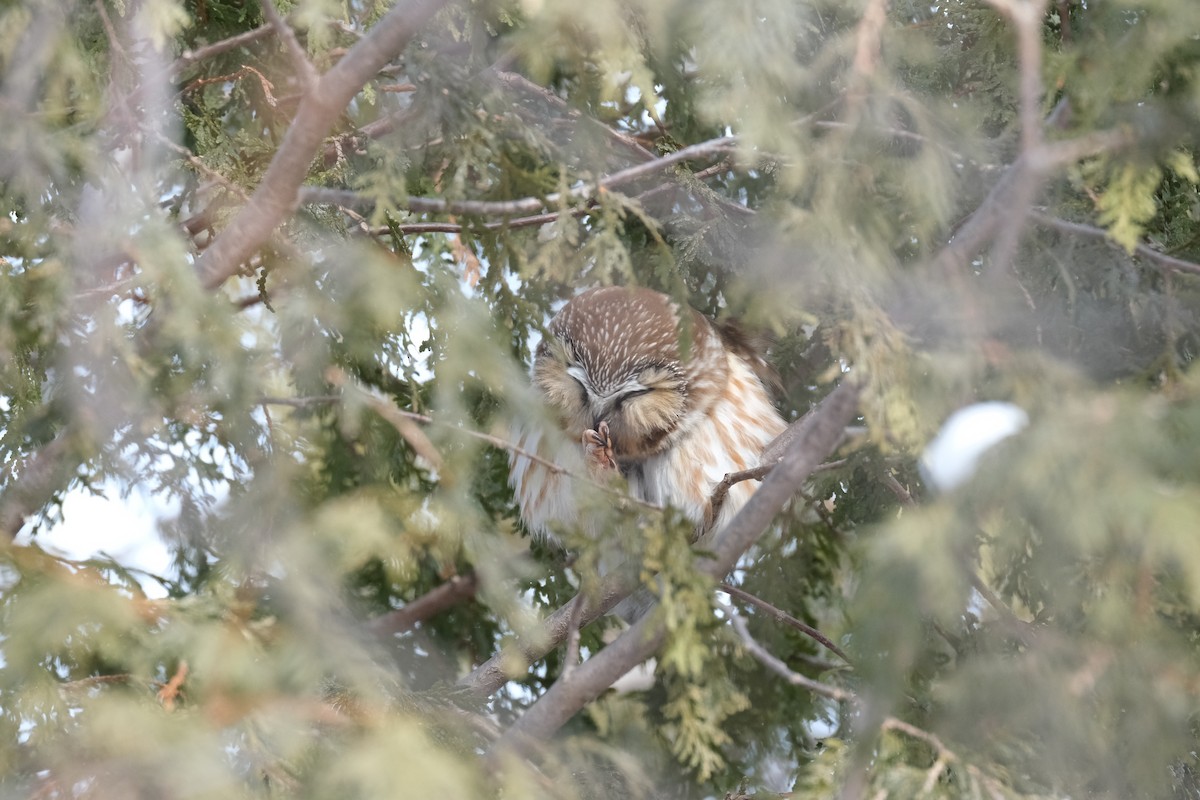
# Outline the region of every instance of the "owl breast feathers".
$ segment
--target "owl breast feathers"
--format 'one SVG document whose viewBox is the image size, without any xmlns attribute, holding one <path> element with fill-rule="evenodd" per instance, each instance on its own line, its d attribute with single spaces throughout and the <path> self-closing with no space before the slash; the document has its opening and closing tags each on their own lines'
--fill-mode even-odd
<svg viewBox="0 0 1200 800">
<path fill-rule="evenodd" d="M 655 504 L 676 507 L 699 525 L 708 521 L 712 491 L 726 474 L 757 466 L 764 447 L 786 428 L 759 376 L 766 364 L 736 337 L 722 331 L 693 308 L 681 311 L 667 296 L 645 289 L 612 287 L 587 290 L 569 301 L 551 321 L 548 334 L 536 352 L 532 381 L 566 436 L 546 438 L 539 429 L 520 432 L 517 445 L 574 473 L 603 477 L 604 470 L 617 469 L 626 477 L 632 496 Z M 537 535 L 553 537 L 553 527 L 578 522 L 574 480 L 516 452 L 510 456 L 510 477 L 526 526 Z M 709 530 L 719 530 L 743 506 L 758 485 L 752 480 L 734 484 Z"/>
</svg>

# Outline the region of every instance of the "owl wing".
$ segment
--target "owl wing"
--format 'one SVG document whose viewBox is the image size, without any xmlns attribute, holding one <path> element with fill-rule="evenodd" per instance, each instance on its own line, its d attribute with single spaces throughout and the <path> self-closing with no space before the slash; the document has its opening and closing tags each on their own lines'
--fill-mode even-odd
<svg viewBox="0 0 1200 800">
<path fill-rule="evenodd" d="M 579 517 L 578 506 L 571 477 L 563 472 L 552 470 L 545 462 L 549 462 L 577 476 L 585 473 L 584 455 L 580 445 L 562 436 L 547 436 L 542 428 L 532 427 L 517 428 L 515 439 L 517 450 L 510 452 L 509 484 L 513 489 L 520 508 L 522 520 L 528 529 L 537 536 L 556 541 L 555 528 L 577 524 Z M 542 462 L 528 457 L 527 452 L 536 455 Z"/>
<path fill-rule="evenodd" d="M 786 423 L 776 410 L 752 364 L 735 355 L 730 355 L 727 384 L 716 402 L 673 447 L 647 460 L 630 480 L 632 493 L 654 503 L 675 506 L 695 523 L 707 523 L 707 532 L 713 533 L 726 525 L 757 489 L 755 481 L 743 481 L 731 487 L 716 519 L 709 521 L 712 492 L 726 475 L 758 466 L 765 447 L 786 428 Z"/>
</svg>

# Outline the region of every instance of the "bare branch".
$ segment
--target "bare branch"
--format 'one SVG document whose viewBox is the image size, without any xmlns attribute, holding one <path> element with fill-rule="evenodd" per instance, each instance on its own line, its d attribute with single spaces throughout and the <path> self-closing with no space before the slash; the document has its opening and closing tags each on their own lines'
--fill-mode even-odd
<svg viewBox="0 0 1200 800">
<path fill-rule="evenodd" d="M 811 679 L 792 670 L 780 659 L 754 639 L 744 618 L 731 607 L 727 607 L 726 611 L 734 628 L 747 651 L 769 669 L 792 685 L 803 688 L 813 693 L 841 702 L 852 702 L 857 699 L 853 692 Z"/>
<path fill-rule="evenodd" d="M 1073 222 L 1053 216 L 1037 210 L 1029 211 L 1029 217 L 1038 224 L 1066 233 L 1106 240 L 1113 248 L 1121 248 L 1109 239 L 1108 232 L 1101 228 L 1081 223 Z M 1160 267 L 1166 272 L 1177 272 L 1200 275 L 1200 264 L 1184 260 L 1155 250 L 1143 244 L 1139 244 L 1134 250 L 1134 254 Z"/>
<path fill-rule="evenodd" d="M 552 193 L 544 197 L 530 197 L 505 201 L 450 200 L 411 196 L 397 201 L 397 205 L 415 212 L 505 217 L 529 213 L 582 200 L 590 200 L 603 191 L 660 173 L 681 162 L 727 152 L 735 146 L 737 139 L 732 136 L 725 136 L 692 145 L 665 156 L 620 170 L 591 183 L 563 192 Z M 304 187 L 298 192 L 301 203 L 330 204 L 342 206 L 361 206 L 369 200 L 356 192 L 318 187 Z"/>
<path fill-rule="evenodd" d="M 330 383 L 340 389 L 349 385 L 367 404 L 377 414 L 390 424 L 412 448 L 417 455 L 421 457 L 435 470 L 443 470 L 444 462 L 438 450 L 417 424 L 416 415 L 399 409 L 393 402 L 376 392 L 348 379 L 347 375 L 339 369 L 329 368 L 326 376 Z M 426 422 L 426 418 L 418 421 Z"/>
<path fill-rule="evenodd" d="M 716 519 L 727 498 L 728 491 L 732 486 L 747 480 L 759 480 L 771 471 L 778 461 L 777 449 L 788 434 L 789 428 L 769 444 L 765 451 L 774 454 L 774 459 L 768 462 L 765 457 L 763 462 L 754 468 L 726 474 L 714 489 L 710 497 L 707 517 L 704 530 Z M 838 468 L 846 463 L 848 459 L 839 459 L 818 465 L 813 471 L 814 474 L 821 471 Z M 785 441 L 792 441 L 789 437 Z"/>
<path fill-rule="evenodd" d="M 782 622 L 805 634 L 833 652 L 848 663 L 852 663 L 847 654 L 816 628 L 810 626 L 768 602 L 740 588 L 727 583 L 721 583 L 719 588 L 731 596 L 755 606 L 768 613 L 778 621 Z"/>
<path fill-rule="evenodd" d="M 727 608 L 732 624 L 748 653 L 790 684 L 839 702 L 849 703 L 857 707 L 862 706 L 859 697 L 851 691 L 811 679 L 792 670 L 781 660 L 753 638 L 745 621 L 733 608 Z M 920 740 L 930 745 L 936 754 L 934 763 L 926 774 L 926 779 L 918 796 L 923 796 L 929 792 L 949 763 L 957 759 L 956 755 L 949 749 L 937 735 L 892 716 L 887 716 L 880 722 L 880 729 L 895 731 Z"/>
<path fill-rule="evenodd" d="M 898 480 L 889 472 L 885 471 L 882 476 L 882 480 L 884 484 L 903 505 L 911 507 L 916 505 L 914 498 L 907 488 L 900 484 Z"/>
<path fill-rule="evenodd" d="M 729 489 L 736 484 L 749 480 L 759 480 L 763 477 L 775 466 L 774 462 L 761 464 L 753 468 L 726 474 L 713 491 L 710 497 L 705 523 L 702 530 L 707 530 L 718 517 L 727 498 Z"/>
<path fill-rule="evenodd" d="M 1014 27 L 1017 43 L 1021 140 L 1020 155 L 991 190 L 983 202 L 958 230 L 952 241 L 938 253 L 933 262 L 943 274 L 951 275 L 989 240 L 994 240 L 991 255 L 994 275 L 1006 270 L 1014 257 L 1026 224 L 1026 214 L 1035 201 L 1047 176 L 1054 170 L 1089 156 L 1126 147 L 1134 141 L 1133 130 L 1123 129 L 1095 132 L 1073 139 L 1048 143 L 1044 141 L 1044 126 L 1054 123 L 1060 109 L 1056 109 L 1046 121 L 1041 119 L 1041 107 L 1044 90 L 1041 82 L 1042 44 L 1041 33 L 1047 0 L 986 0 L 1008 18 Z"/>
<path fill-rule="evenodd" d="M 733 567 L 739 557 L 756 541 L 777 513 L 822 461 L 842 440 L 846 427 L 856 415 L 860 388 L 856 380 L 848 379 L 825 397 L 817 407 L 793 424 L 796 432 L 780 460 L 747 503 L 723 530 L 717 532 L 713 549 L 713 558 L 702 563 L 702 568 L 715 578 L 721 578 Z"/>
<path fill-rule="evenodd" d="M 269 37 L 275 33 L 275 28 L 268 23 L 257 28 L 194 50 L 185 51 L 170 65 L 169 72 L 172 79 L 177 78 L 181 72 L 199 62 L 250 43 Z"/>
<path fill-rule="evenodd" d="M 463 575 L 455 575 L 442 584 L 400 608 L 374 618 L 368 624 L 369 630 L 379 636 L 389 636 L 409 631 L 418 624 L 460 603 L 474 595 L 478 587 L 478 579 L 474 571 Z"/>
<path fill-rule="evenodd" d="M 1022 161 L 1032 169 L 1020 171 L 1012 186 L 1013 194 L 1010 202 L 1004 209 L 1004 223 L 994 241 L 991 255 L 995 271 L 1007 270 L 1015 255 L 1025 228 L 1025 211 L 1032 205 L 1041 187 L 1045 171 L 1038 162 L 1043 143 L 1041 108 L 1043 89 L 1041 81 L 1042 49 L 1041 22 L 1045 12 L 1046 0 L 987 0 L 1009 17 L 1015 29 L 1017 44 L 1019 86 L 1018 111 L 1020 123 Z"/>
<path fill-rule="evenodd" d="M 1127 147 L 1135 141 L 1132 131 L 1124 129 L 1092 133 L 1073 139 L 1041 144 L 1035 151 L 1024 154 L 1006 169 L 977 208 L 960 224 L 953 237 L 937 254 L 932 261 L 935 268 L 944 275 L 952 275 L 967 262 L 992 238 L 1014 208 L 1026 213 L 1030 209 L 1043 180 L 1050 171 L 1090 156 Z"/>
<path fill-rule="evenodd" d="M 552 212 L 485 223 L 475 227 L 490 231 L 538 226 L 556 221 L 566 212 L 575 217 L 582 217 L 594 209 L 596 205 L 594 200 L 583 206 L 574 208 L 564 212 Z M 460 233 L 469 228 L 459 223 L 441 222 L 424 222 L 398 225 L 396 229 L 403 234 L 448 233 Z M 691 177 L 696 180 L 703 180 L 731 168 L 727 162 L 722 161 L 712 166 L 694 173 Z M 661 193 L 678 188 L 675 183 L 669 183 L 649 189 L 633 198 L 641 202 Z M 372 235 L 385 235 L 390 232 L 390 228 L 382 227 L 371 231 Z M 735 206 L 748 214 L 755 213 L 741 206 Z"/>
<path fill-rule="evenodd" d="M 216 288 L 237 272 L 245 260 L 264 243 L 298 204 L 298 191 L 321 144 L 338 117 L 361 87 L 388 62 L 444 4 L 446 0 L 409 0 L 395 6 L 332 68 L 318 79 L 314 88 L 302 96 L 297 113 L 264 176 L 250 199 L 197 261 L 197 269 L 206 288 Z"/>
<path fill-rule="evenodd" d="M 536 636 L 519 639 L 515 645 L 527 665 L 541 658 L 567 639 L 573 626 L 582 629 L 610 611 L 638 586 L 637 578 L 617 572 L 607 576 L 602 580 L 599 588 L 589 600 L 582 592 L 566 602 L 544 620 Z M 497 691 L 514 676 L 504 668 L 512 664 L 506 654 L 498 653 L 457 682 L 483 699 Z M 587 602 L 575 622 L 576 604 L 581 598 Z M 617 640 L 620 641 L 652 615 L 648 614 Z M 644 658 L 629 662 L 629 667 L 615 676 L 613 681 L 635 664 L 640 663 Z M 595 661 L 594 657 L 580 666 L 580 671 Z M 577 669 L 572 676 L 573 683 L 581 677 Z M 606 652 L 614 645 L 610 645 L 601 652 Z"/>
<path fill-rule="evenodd" d="M 110 50 L 118 56 L 120 60 L 128 63 L 130 60 L 128 53 L 122 45 L 110 17 L 109 16 L 103 0 L 95 0 L 94 5 L 99 16 L 106 34 L 109 44 Z"/>
</svg>

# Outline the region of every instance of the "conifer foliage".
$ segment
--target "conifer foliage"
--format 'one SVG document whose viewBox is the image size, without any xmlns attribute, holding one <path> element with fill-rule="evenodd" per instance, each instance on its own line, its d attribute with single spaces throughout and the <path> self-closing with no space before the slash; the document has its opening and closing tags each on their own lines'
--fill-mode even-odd
<svg viewBox="0 0 1200 800">
<path fill-rule="evenodd" d="M 1191 368 L 1200 343 L 1200 5 L 1192 0 L 589 0 L 16 0 L 0 10 L 0 733 L 0 792 L 9 797 L 768 798 L 1197 798 L 1200 792 L 1200 381 Z M 752 502 L 704 553 L 677 512 L 624 500 L 621 486 L 574 476 L 589 524 L 561 532 L 565 549 L 527 537 L 505 478 L 516 425 L 546 424 L 526 372 L 547 317 L 581 286 L 645 285 L 762 336 L 792 428 Z M 40 546 L 62 519 L 64 499 L 85 492 L 151 497 L 175 564 L 165 575 L 147 575 L 106 554 L 79 563 Z M 970 479 L 941 493 L 921 482 L 919 456 L 953 410 L 990 399 L 1019 405 L 1030 423 L 983 455 Z M 636 581 L 596 569 L 602 553 L 582 528 L 597 529 L 643 566 Z M 640 583 L 659 603 L 631 628 L 603 613 Z M 648 658 L 652 678 L 634 690 L 613 682 Z"/>
</svg>

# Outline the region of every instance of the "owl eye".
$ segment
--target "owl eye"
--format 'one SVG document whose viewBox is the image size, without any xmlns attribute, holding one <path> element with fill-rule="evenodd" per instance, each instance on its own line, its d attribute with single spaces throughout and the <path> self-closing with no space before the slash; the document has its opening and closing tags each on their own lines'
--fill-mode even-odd
<svg viewBox="0 0 1200 800">
<path fill-rule="evenodd" d="M 650 388 L 639 388 L 641 389 L 632 390 L 623 394 L 618 398 L 614 407 L 616 409 L 620 409 L 628 400 L 651 393 L 654 390 Z"/>
</svg>

